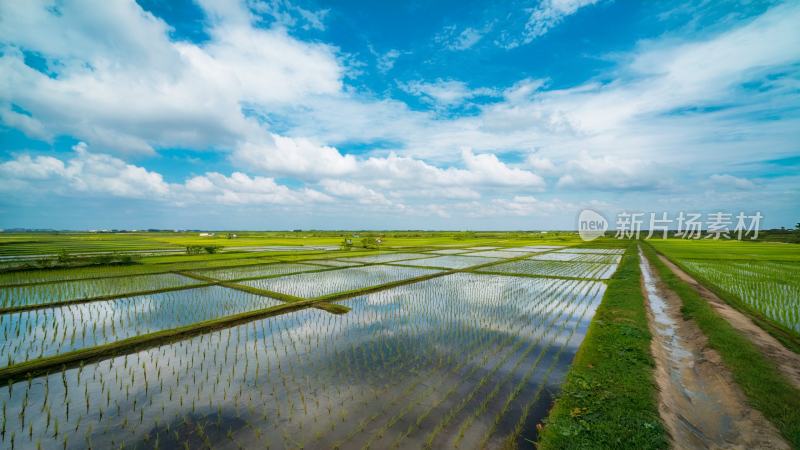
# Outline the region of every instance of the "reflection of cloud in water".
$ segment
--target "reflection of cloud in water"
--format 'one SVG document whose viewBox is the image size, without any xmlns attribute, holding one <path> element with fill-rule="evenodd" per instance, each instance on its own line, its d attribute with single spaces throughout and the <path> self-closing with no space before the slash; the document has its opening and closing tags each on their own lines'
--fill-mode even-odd
<svg viewBox="0 0 800 450">
<path fill-rule="evenodd" d="M 63 429 L 78 430 L 69 444 L 77 446 L 88 432 L 95 447 L 110 447 L 111 441 L 140 442 L 169 423 L 171 432 L 178 432 L 177 445 L 194 438 L 199 423 L 215 446 L 325 447 L 362 448 L 372 438 L 375 449 L 389 446 L 397 439 L 407 448 L 423 442 L 452 408 L 460 408 L 453 425 L 446 427 L 436 444 L 447 446 L 461 420 L 476 413 L 475 429 L 488 432 L 505 399 L 520 386 L 517 399 L 501 421 L 500 433 L 509 433 L 541 386 L 557 386 L 563 373 L 561 360 L 570 361 L 588 320 L 606 289 L 601 282 L 528 278 L 458 273 L 342 301 L 352 310 L 339 316 L 315 309 L 308 309 L 252 322 L 87 366 L 77 382 L 79 368 L 65 371 L 69 392 L 64 392 L 60 373 L 49 376 L 50 405 L 62 405 L 65 396 L 73 406 L 68 420 L 63 409 L 52 408 Z M 27 420 L 37 430 L 29 443 L 24 436 L 18 445 L 34 444 L 39 438 L 49 447 L 53 436 L 40 414 Z M 0 397 L 14 412 L 28 389 L 23 381 L 10 397 L 7 390 L 0 391 Z M 44 389 L 34 382 L 29 393 L 33 405 L 41 405 Z M 18 418 L 10 417 L 9 429 L 19 426 Z M 160 313 L 148 303 L 145 315 Z M 491 399 L 487 409 L 478 408 L 483 399 Z M 89 413 L 85 413 L 85 391 L 89 396 Z M 374 433 L 388 426 L 382 439 Z M 162 448 L 169 442 L 162 435 Z"/>
</svg>

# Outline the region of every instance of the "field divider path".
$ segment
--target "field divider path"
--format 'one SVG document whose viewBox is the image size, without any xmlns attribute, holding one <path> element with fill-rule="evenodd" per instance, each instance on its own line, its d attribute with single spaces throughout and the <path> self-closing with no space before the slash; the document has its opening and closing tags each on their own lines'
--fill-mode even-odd
<svg viewBox="0 0 800 450">
<path fill-rule="evenodd" d="M 712 306 L 695 291 L 693 287 L 679 278 L 669 268 L 658 256 L 652 245 L 645 243 L 641 246 L 655 272 L 668 289 L 676 294 L 682 302 L 680 312 L 684 318 L 693 320 L 707 339 L 708 346 L 720 355 L 722 361 L 731 373 L 735 382 L 746 395 L 748 404 L 762 413 L 781 433 L 794 448 L 800 448 L 800 391 L 792 385 L 771 361 L 745 336 L 714 310 Z"/>
<path fill-rule="evenodd" d="M 680 279 L 693 287 L 698 294 L 709 303 L 711 307 L 756 346 L 767 358 L 771 360 L 791 384 L 800 390 L 800 355 L 787 348 L 777 339 L 756 324 L 749 316 L 730 305 L 692 277 L 679 266 L 660 253 L 658 258 Z"/>
<path fill-rule="evenodd" d="M 231 315 L 176 328 L 141 335 L 105 344 L 32 360 L 6 367 L 0 369 L 0 383 L 5 383 L 19 381 L 23 378 L 47 373 L 53 369 L 76 365 L 83 361 L 95 361 L 125 353 L 130 353 L 149 347 L 177 341 L 218 329 L 224 328 L 258 319 L 316 306 L 322 303 L 342 300 L 362 295 L 458 273 L 469 273 L 480 268 L 528 258 L 532 255 L 526 253 L 518 257 L 503 259 L 460 269 L 453 269 L 355 290 L 336 293 L 308 299 L 263 290 L 249 291 L 250 288 L 227 281 L 221 281 L 195 274 L 193 278 L 205 281 L 205 284 L 178 287 L 159 290 L 155 293 L 218 285 L 271 297 L 287 302 L 282 305 Z M 101 298 L 85 299 L 42 306 L 48 307 L 148 294 L 140 292 Z M 379 263 L 371 263 L 364 266 L 383 265 Z M 186 276 L 187 273 L 174 272 Z M 343 269 L 338 267 L 329 270 Z"/>
<path fill-rule="evenodd" d="M 790 448 L 787 442 L 782 439 L 778 430 L 763 414 L 748 403 L 746 395 L 721 357 L 708 343 L 708 338 L 695 321 L 681 313 L 684 303 L 680 296 L 665 283 L 652 265 L 658 260 L 652 252 L 646 256 L 640 251 L 642 286 L 649 311 L 651 333 L 654 337 L 650 345 L 656 363 L 655 378 L 659 388 L 659 414 L 670 432 L 673 444 L 678 448 L 723 448 L 731 444 L 747 448 L 778 449 Z"/>
<path fill-rule="evenodd" d="M 653 361 L 650 349 L 651 339 L 641 285 L 638 253 L 634 243 L 625 243 L 626 250 L 614 275 L 607 282 L 607 288 L 591 320 L 554 403 L 544 420 L 537 425 L 537 446 L 541 449 L 625 448 L 641 450 L 652 450 L 668 448 L 668 436 L 658 413 L 657 387 L 653 379 Z"/>
</svg>

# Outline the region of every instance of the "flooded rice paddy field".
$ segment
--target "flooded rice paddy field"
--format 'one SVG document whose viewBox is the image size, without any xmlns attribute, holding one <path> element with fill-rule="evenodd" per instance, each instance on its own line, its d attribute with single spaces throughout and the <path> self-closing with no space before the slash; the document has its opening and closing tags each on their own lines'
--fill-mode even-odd
<svg viewBox="0 0 800 450">
<path fill-rule="evenodd" d="M 485 251 L 481 251 L 473 252 L 465 254 L 467 256 L 483 257 L 500 258 L 517 258 L 525 255 L 516 251 L 500 250 L 487 250 Z M 530 252 L 533 253 L 533 251 Z"/>
<path fill-rule="evenodd" d="M 382 263 L 428 257 L 429 255 L 421 253 L 387 253 L 383 254 L 360 257 L 350 257 L 342 260 L 344 261 L 362 263 Z"/>
<path fill-rule="evenodd" d="M 607 279 L 611 277 L 616 270 L 618 264 L 614 263 L 610 264 L 594 263 L 555 261 L 532 259 L 525 259 L 500 264 L 479 269 L 478 271 L 483 272 L 504 273 L 522 275 L 545 276 L 602 279 Z"/>
<path fill-rule="evenodd" d="M 134 276 L 130 277 L 67 281 L 56 283 L 9 287 L 0 289 L 0 307 L 15 307 L 60 302 L 66 302 L 83 299 L 116 295 L 184 286 L 202 283 L 197 280 L 177 274 L 166 274 Z"/>
<path fill-rule="evenodd" d="M 360 258 L 366 267 L 324 267 L 324 259 L 307 266 L 323 271 L 294 273 L 302 264 L 231 268 L 202 272 L 205 277 L 227 280 L 263 276 L 253 280 L 142 295 L 3 314 L 0 318 L 4 366 L 238 313 L 281 305 L 282 301 L 243 290 L 254 288 L 311 298 L 407 280 L 414 282 L 335 301 L 350 310 L 341 315 L 314 308 L 295 310 L 100 360 L 55 368 L 49 374 L 10 382 L 0 390 L 0 448 L 119 448 L 251 448 L 500 448 L 510 445 L 527 446 L 536 436 L 536 424 L 545 416 L 607 287 L 604 281 L 617 268 L 615 263 L 521 260 L 509 263 L 497 258 L 428 253 L 387 254 Z M 492 272 L 522 262 L 559 265 L 559 275 L 551 277 L 522 272 L 525 276 L 506 275 L 403 266 L 398 264 L 418 265 L 425 260 L 444 260 L 430 267 L 464 268 L 465 259 L 477 265 L 493 262 Z M 57 285 L 50 285 L 50 303 L 71 290 Z M 513 259 L 538 254 L 528 249 L 511 253 Z"/>
<path fill-rule="evenodd" d="M 255 278 L 276 275 L 283 275 L 325 269 L 319 265 L 305 264 L 297 264 L 287 263 L 285 264 L 272 264 L 249 266 L 244 268 L 240 267 L 229 268 L 199 271 L 193 271 L 192 273 L 205 277 L 223 280 L 230 280 L 248 278 Z"/>
<path fill-rule="evenodd" d="M 461 269 L 477 265 L 499 261 L 499 258 L 494 258 L 467 256 L 448 255 L 429 258 L 393 262 L 393 264 L 400 265 L 426 266 L 456 269 Z"/>
<path fill-rule="evenodd" d="M 685 259 L 680 261 L 690 270 L 707 280 L 719 289 L 734 296 L 747 306 L 788 329 L 800 334 L 800 272 L 800 263 L 787 261 L 759 261 L 757 265 L 747 261 L 692 260 Z"/>
<path fill-rule="evenodd" d="M 269 278 L 245 281 L 240 284 L 260 289 L 306 298 L 313 298 L 335 293 L 351 291 L 404 280 L 438 272 L 434 269 L 374 265 L 363 267 L 349 267 L 336 270 L 306 274 L 302 273 L 274 278 Z"/>
<path fill-rule="evenodd" d="M 161 330 L 174 328 L 229 315 L 279 305 L 279 301 L 266 297 L 216 286 L 212 286 L 155 294 L 120 298 L 111 300 L 68 305 L 53 308 L 37 309 L 0 315 L 0 353 L 4 358 L 0 363 L 1 367 L 45 356 L 50 356 Z"/>
</svg>

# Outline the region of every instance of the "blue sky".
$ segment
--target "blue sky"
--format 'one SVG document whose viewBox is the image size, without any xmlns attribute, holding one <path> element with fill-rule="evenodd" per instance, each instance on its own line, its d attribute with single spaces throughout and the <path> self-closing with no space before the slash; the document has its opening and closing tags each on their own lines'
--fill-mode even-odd
<svg viewBox="0 0 800 450">
<path fill-rule="evenodd" d="M 0 227 L 93 228 L 217 228 L 240 229 L 332 228 L 433 229 L 571 229 L 581 208 L 593 208 L 612 218 L 620 211 L 762 212 L 765 227 L 794 226 L 800 216 L 800 2 L 634 2 L 597 0 L 338 2 L 266 0 L 96 1 L 0 2 Z"/>
</svg>

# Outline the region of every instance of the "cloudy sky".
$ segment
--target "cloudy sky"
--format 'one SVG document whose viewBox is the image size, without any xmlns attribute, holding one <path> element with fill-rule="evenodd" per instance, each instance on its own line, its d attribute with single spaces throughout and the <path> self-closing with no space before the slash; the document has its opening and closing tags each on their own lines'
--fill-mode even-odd
<svg viewBox="0 0 800 450">
<path fill-rule="evenodd" d="M 250 229 L 322 228 L 443 229 L 573 229 L 578 210 L 589 207 L 613 217 L 618 211 L 763 212 L 766 227 L 793 226 L 800 213 L 800 2 L 753 1 L 641 2 L 602 0 L 419 1 L 207 0 L 24 1 L 0 0 L 0 227 L 107 228 L 160 227 Z"/>
</svg>

